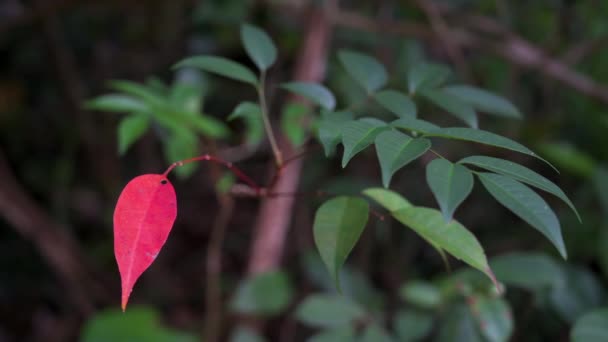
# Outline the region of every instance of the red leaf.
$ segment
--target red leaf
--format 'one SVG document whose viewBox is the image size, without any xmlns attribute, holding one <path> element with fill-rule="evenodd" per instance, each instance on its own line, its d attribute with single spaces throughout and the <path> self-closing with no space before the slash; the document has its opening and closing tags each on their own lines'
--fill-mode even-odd
<svg viewBox="0 0 608 342">
<path fill-rule="evenodd" d="M 114 250 L 121 277 L 122 291 L 122 310 L 125 310 L 130 294 L 135 283 L 142 273 L 152 264 L 166 240 L 171 230 L 177 214 L 177 207 L 175 191 L 171 183 L 167 180 L 165 175 L 157 174 L 147 174 L 136 177 L 125 186 L 117 202 L 114 214 Z"/>
</svg>

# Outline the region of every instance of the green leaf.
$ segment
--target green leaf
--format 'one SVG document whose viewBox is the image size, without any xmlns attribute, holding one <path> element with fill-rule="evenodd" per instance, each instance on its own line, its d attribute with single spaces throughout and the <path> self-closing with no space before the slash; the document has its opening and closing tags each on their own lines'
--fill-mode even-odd
<svg viewBox="0 0 608 342">
<path fill-rule="evenodd" d="M 393 322 L 393 326 L 400 341 L 405 341 L 405 342 L 422 340 L 430 333 L 433 325 L 433 318 L 430 314 L 421 311 L 407 310 L 400 310 L 395 316 Z"/>
<path fill-rule="evenodd" d="M 390 126 L 396 128 L 405 129 L 415 133 L 427 134 L 438 130 L 442 128 L 433 124 L 429 122 L 423 120 L 410 118 L 401 118 L 390 123 Z"/>
<path fill-rule="evenodd" d="M 369 324 L 366 328 L 358 342 L 392 342 L 393 340 L 387 332 L 382 328 L 376 324 Z"/>
<path fill-rule="evenodd" d="M 347 297 L 340 295 L 317 294 L 308 296 L 298 307 L 296 313 L 297 320 L 307 325 L 314 327 L 335 327 L 345 325 L 362 318 L 366 316 L 365 311 L 357 304 Z"/>
<path fill-rule="evenodd" d="M 454 164 L 442 158 L 438 158 L 427 164 L 426 171 L 426 178 L 429 186 L 442 211 L 444 219 L 447 221 L 451 220 L 456 209 L 469 195 L 473 188 L 474 181 L 472 173 L 465 167 L 459 164 Z"/>
<path fill-rule="evenodd" d="M 150 308 L 140 307 L 131 307 L 125 312 L 112 309 L 97 313 L 89 319 L 84 327 L 82 335 L 79 340 L 85 342 L 108 342 L 106 341 L 121 342 L 143 341 L 152 342 L 193 342 L 199 339 L 195 336 L 163 327 L 160 316 L 157 312 Z"/>
<path fill-rule="evenodd" d="M 185 120 L 196 131 L 204 136 L 214 138 L 224 138 L 228 136 L 230 131 L 226 125 L 222 122 L 210 116 L 197 114 L 192 115 L 188 115 L 188 113 L 182 113 L 181 118 Z"/>
<path fill-rule="evenodd" d="M 167 107 L 167 103 L 163 96 L 163 94 L 156 91 L 155 90 L 144 85 L 129 81 L 110 81 L 110 87 L 116 90 L 121 91 L 130 95 L 134 96 L 143 100 L 146 105 L 148 111 L 151 110 L 149 107 L 155 107 L 155 109 Z"/>
<path fill-rule="evenodd" d="M 169 137 L 167 141 L 164 142 L 164 152 L 166 160 L 170 163 L 189 158 L 198 155 L 198 140 L 196 136 L 188 130 L 184 130 L 178 134 L 174 134 Z M 182 179 L 189 177 L 197 167 L 198 163 L 188 163 L 175 169 L 174 172 Z"/>
<path fill-rule="evenodd" d="M 442 84 L 451 74 L 450 69 L 443 65 L 428 63 L 419 63 L 411 68 L 408 73 L 408 88 L 410 93 L 413 94 L 423 89 L 434 88 Z"/>
<path fill-rule="evenodd" d="M 533 191 L 521 183 L 509 177 L 497 174 L 487 173 L 478 173 L 478 177 L 484 186 L 488 191 L 496 200 L 515 214 L 535 228 L 548 238 L 558 250 L 564 259 L 568 258 L 561 232 L 560 224 L 555 214 L 544 200 Z"/>
<path fill-rule="evenodd" d="M 376 202 L 389 211 L 392 212 L 402 209 L 410 208 L 412 205 L 410 202 L 397 193 L 393 191 L 381 188 L 367 188 L 362 193 L 371 198 Z"/>
<path fill-rule="evenodd" d="M 439 211 L 434 209 L 422 207 L 412 207 L 392 212 L 392 214 L 398 221 L 412 229 L 425 239 L 459 259 L 484 273 L 494 282 L 495 279 L 488 265 L 486 257 L 482 247 L 472 233 L 454 219 L 447 224 Z"/>
<path fill-rule="evenodd" d="M 571 332 L 570 336 L 572 342 L 608 341 L 608 308 L 601 308 L 587 313 L 579 319 L 576 322 Z"/>
<path fill-rule="evenodd" d="M 515 179 L 548 192 L 556 196 L 566 203 L 574 212 L 579 220 L 582 221 L 574 205 L 563 191 L 555 184 L 541 175 L 530 169 L 510 161 L 486 156 L 470 156 L 459 161 L 458 163 L 474 165 Z"/>
<path fill-rule="evenodd" d="M 242 326 L 238 326 L 234 331 L 230 338 L 229 342 L 264 342 L 267 341 L 254 330 L 250 328 Z"/>
<path fill-rule="evenodd" d="M 451 114 L 473 128 L 478 128 L 478 121 L 477 116 L 473 108 L 468 104 L 462 101 L 457 97 L 440 90 L 425 90 L 421 92 L 423 96 L 434 104 Z"/>
<path fill-rule="evenodd" d="M 387 73 L 383 65 L 374 58 L 370 56 L 352 51 L 343 50 L 338 53 L 338 57 L 343 66 L 351 77 L 365 89 L 367 93 L 371 94 L 381 88 L 387 83 L 388 77 Z"/>
<path fill-rule="evenodd" d="M 304 120 L 307 116 L 308 112 L 308 108 L 301 104 L 292 102 L 284 106 L 281 118 L 281 129 L 293 146 L 300 146 L 305 142 L 307 134 L 305 128 L 306 126 Z"/>
<path fill-rule="evenodd" d="M 266 32 L 255 26 L 247 24 L 243 24 L 241 27 L 241 39 L 247 53 L 251 59 L 261 71 L 265 71 L 276 61 L 277 55 L 277 50 L 275 45 Z"/>
<path fill-rule="evenodd" d="M 132 144 L 145 134 L 148 129 L 149 125 L 150 118 L 146 115 L 140 115 L 134 114 L 122 119 L 118 127 L 118 134 L 119 154 L 122 155 L 125 153 Z"/>
<path fill-rule="evenodd" d="M 476 109 L 487 113 L 499 116 L 521 119 L 522 115 L 518 109 L 510 102 L 504 98 L 488 91 L 474 87 L 465 85 L 453 85 L 442 88 L 444 92 L 450 94 L 471 105 Z"/>
<path fill-rule="evenodd" d="M 236 62 L 222 57 L 212 56 L 197 56 L 184 59 L 175 65 L 174 68 L 192 67 L 239 81 L 251 84 L 257 87 L 258 83 L 257 77 L 255 75 L 250 69 Z"/>
<path fill-rule="evenodd" d="M 550 304 L 553 309 L 563 320 L 572 324 L 587 312 L 598 308 L 604 303 L 605 291 L 602 284 L 593 272 L 583 267 L 576 267 L 565 265 L 562 269 L 566 279 L 553 287 L 549 295 Z"/>
<path fill-rule="evenodd" d="M 249 145 L 257 145 L 264 137 L 264 131 L 262 119 L 261 109 L 258 104 L 250 102 L 243 102 L 236 106 L 226 120 L 231 121 L 240 118 L 245 119 L 246 129 L 246 140 Z"/>
<path fill-rule="evenodd" d="M 414 281 L 409 281 L 400 288 L 399 293 L 400 297 L 409 302 L 421 308 L 430 309 L 435 309 L 442 303 L 441 292 L 437 287 L 430 283 L 422 281 L 412 280 Z"/>
<path fill-rule="evenodd" d="M 513 319 L 510 307 L 504 299 L 500 298 L 488 298 L 480 296 L 475 296 L 470 309 L 475 313 L 475 317 L 482 335 L 490 342 L 504 342 L 509 340 L 513 332 Z"/>
<path fill-rule="evenodd" d="M 323 146 L 326 157 L 333 154 L 337 145 L 340 141 L 342 136 L 342 127 L 348 122 L 353 121 L 353 114 L 349 112 L 332 112 L 322 117 L 323 118 L 319 121 L 317 134 L 320 141 Z"/>
<path fill-rule="evenodd" d="M 551 258 L 543 254 L 523 253 L 512 253 L 503 255 L 491 259 L 490 264 L 498 280 L 506 284 L 521 287 L 533 291 L 550 288 L 557 285 L 563 280 L 562 271 L 555 261 Z"/>
<path fill-rule="evenodd" d="M 332 92 L 324 86 L 317 83 L 307 82 L 289 82 L 281 85 L 281 87 L 291 92 L 301 96 L 324 108 L 325 109 L 331 111 L 335 108 L 336 102 L 335 98 Z"/>
<path fill-rule="evenodd" d="M 354 327 L 350 325 L 344 325 L 346 326 L 341 326 L 324 330 L 308 339 L 307 342 L 352 342 L 356 337 L 356 333 Z"/>
<path fill-rule="evenodd" d="M 342 127 L 342 142 L 344 146 L 344 152 L 342 160 L 342 167 L 344 168 L 352 158 L 357 154 L 373 143 L 377 135 L 387 128 L 377 123 L 366 121 L 356 120 L 358 121 L 352 121 L 345 123 Z"/>
<path fill-rule="evenodd" d="M 546 163 L 550 166 L 555 169 L 550 163 L 526 147 L 510 139 L 487 131 L 462 127 L 450 127 L 448 128 L 443 128 L 427 133 L 426 136 L 460 140 L 474 142 L 506 149 L 525 154 L 536 158 Z"/>
<path fill-rule="evenodd" d="M 393 113 L 399 117 L 415 118 L 417 114 L 417 109 L 415 103 L 406 95 L 394 90 L 384 90 L 379 92 L 374 95 L 375 100 L 383 107 Z"/>
<path fill-rule="evenodd" d="M 327 201 L 317 210 L 315 217 L 313 228 L 313 232 L 315 243 L 319 251 L 320 255 L 337 287 L 340 288 L 339 283 L 339 271 L 360 237 L 367 222 L 369 207 L 367 202 L 360 198 L 354 197 L 340 196 Z"/>
<path fill-rule="evenodd" d="M 290 303 L 293 295 L 293 288 L 287 276 L 284 272 L 276 271 L 272 271 L 253 276 L 253 278 L 247 279 L 241 283 L 236 291 L 236 295 L 231 302 L 231 309 L 235 312 L 245 314 L 268 315 L 277 315 L 284 311 Z"/>
<path fill-rule="evenodd" d="M 464 304 L 457 304 L 447 309 L 444 314 L 441 323 L 439 324 L 440 328 L 438 336 L 436 340 L 438 342 L 482 342 L 483 340 L 478 331 L 473 315 L 468 307 Z"/>
<path fill-rule="evenodd" d="M 142 101 L 130 96 L 119 94 L 109 94 L 107 95 L 103 95 L 86 102 L 84 106 L 88 109 L 111 112 L 128 113 L 146 112 L 150 110 L 147 105 Z"/>
<path fill-rule="evenodd" d="M 409 163 L 421 156 L 431 147 L 431 143 L 428 139 L 422 138 L 414 139 L 405 134 L 395 130 L 386 130 L 377 135 L 375 139 L 375 146 L 381 169 L 383 186 L 388 188 L 392 177 L 394 173 Z"/>
</svg>

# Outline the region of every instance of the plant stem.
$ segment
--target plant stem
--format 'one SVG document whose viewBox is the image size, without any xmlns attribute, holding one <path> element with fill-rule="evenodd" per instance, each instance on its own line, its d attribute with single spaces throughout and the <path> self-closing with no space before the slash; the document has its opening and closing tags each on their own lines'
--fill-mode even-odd
<svg viewBox="0 0 608 342">
<path fill-rule="evenodd" d="M 199 161 L 211 161 L 226 167 L 236 176 L 248 185 L 258 194 L 263 193 L 263 188 L 261 187 L 242 171 L 231 163 L 218 158 L 208 154 L 200 156 L 191 158 L 175 162 L 169 166 L 167 170 L 162 174 L 166 177 L 175 167 L 182 166 L 189 163 Z"/>
<path fill-rule="evenodd" d="M 275 163 L 278 168 L 282 167 L 283 164 L 282 155 L 277 143 L 271 124 L 269 118 L 268 107 L 266 102 L 265 89 L 265 81 L 266 75 L 264 71 L 261 74 L 260 84 L 258 87 L 258 93 L 264 127 L 270 143 L 273 153 L 275 159 Z"/>
</svg>

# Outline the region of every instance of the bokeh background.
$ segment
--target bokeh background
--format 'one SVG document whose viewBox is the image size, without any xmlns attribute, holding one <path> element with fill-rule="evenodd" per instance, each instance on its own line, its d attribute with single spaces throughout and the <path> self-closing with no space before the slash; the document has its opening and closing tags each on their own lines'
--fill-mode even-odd
<svg viewBox="0 0 608 342">
<path fill-rule="evenodd" d="M 573 325 L 584 315 L 595 311 L 604 322 L 608 271 L 608 2 L 601 0 L 554 0 L 520 1 L 493 0 L 325 1 L 156 0 L 134 1 L 58 0 L 1 0 L 0 15 L 0 341 L 189 341 L 193 340 L 300 341 L 315 335 L 328 341 L 366 339 L 376 342 L 390 334 L 394 340 L 490 341 L 569 341 Z M 556 165 L 560 175 L 536 160 L 494 149 L 451 142 L 438 146 L 443 154 L 453 157 L 482 153 L 510 159 L 542 173 L 564 189 L 580 211 L 583 223 L 558 199 L 544 196 L 560 218 L 570 258 L 564 262 L 541 235 L 495 202 L 479 185 L 455 216 L 473 232 L 513 285 L 501 299 L 492 294 L 491 286 L 471 275 L 454 259 L 449 273 L 438 255 L 423 240 L 394 222 L 372 217 L 343 274 L 344 299 L 336 293 L 315 250 L 311 232 L 314 212 L 323 199 L 300 194 L 271 208 L 254 198 L 233 198 L 222 193 L 228 181 L 222 168 L 200 164 L 173 177 L 179 200 L 179 216 L 164 250 L 135 287 L 127 314 L 119 312 L 120 284 L 112 248 L 112 212 L 119 192 L 129 179 L 140 174 L 161 172 L 174 160 L 202 153 L 214 153 L 234 162 L 263 185 L 272 177 L 272 157 L 266 142 L 252 145 L 246 127 L 236 120 L 226 123 L 231 133 L 217 139 L 195 133 L 193 139 L 174 140 L 154 125 L 120 155 L 116 129 L 124 115 L 91 110 L 85 101 L 110 91 L 109 80 L 129 80 L 169 94 L 183 84 L 195 85 L 194 106 L 222 122 L 240 101 L 256 101 L 256 94 L 241 84 L 215 76 L 171 70 L 173 63 L 195 54 L 219 54 L 253 67 L 241 45 L 238 32 L 245 21 L 266 29 L 279 47 L 279 61 L 268 74 L 271 115 L 276 126 L 301 145 L 286 152 L 310 151 L 286 172 L 293 191 L 325 190 L 350 194 L 366 186 L 381 184 L 374 151 L 359 155 L 342 171 L 338 158 L 325 159 L 317 142 L 296 129 L 309 125 L 304 114 L 285 114 L 288 97 L 275 86 L 293 78 L 321 81 L 334 91 L 342 108 L 356 101 L 362 95 L 337 62 L 336 52 L 343 47 L 373 55 L 387 66 L 394 86 L 405 90 L 408 67 L 420 60 L 442 63 L 454 69 L 453 79 L 494 91 L 513 101 L 525 115 L 522 121 L 480 116 L 482 127 L 522 142 Z M 433 156 L 425 156 L 397 174 L 392 187 L 417 204 L 437 207 L 424 180 L 424 166 Z M 445 114 L 422 103 L 420 110 L 431 121 L 446 123 Z M 379 111 L 371 105 L 357 110 Z M 309 313 L 300 305 L 308 299 Z"/>
</svg>

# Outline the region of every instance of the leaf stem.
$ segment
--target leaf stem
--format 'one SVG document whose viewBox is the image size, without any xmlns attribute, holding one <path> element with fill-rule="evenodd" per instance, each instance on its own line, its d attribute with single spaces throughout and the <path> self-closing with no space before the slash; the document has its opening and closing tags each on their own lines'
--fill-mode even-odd
<svg viewBox="0 0 608 342">
<path fill-rule="evenodd" d="M 202 161 L 209 161 L 214 162 L 223 166 L 229 169 L 233 174 L 244 182 L 248 185 L 258 194 L 263 193 L 263 188 L 261 187 L 254 181 L 242 171 L 236 167 L 230 162 L 225 161 L 209 154 L 199 156 L 175 162 L 169 166 L 167 170 L 163 174 L 165 177 L 176 167 L 182 166 L 189 163 L 193 162 Z"/>
<path fill-rule="evenodd" d="M 262 115 L 263 124 L 271 146 L 277 168 L 281 168 L 283 164 L 282 155 L 277 143 L 269 118 L 268 108 L 266 100 L 265 91 L 265 81 L 266 75 L 265 71 L 261 71 L 260 83 L 257 88 L 260 104 Z"/>
</svg>

